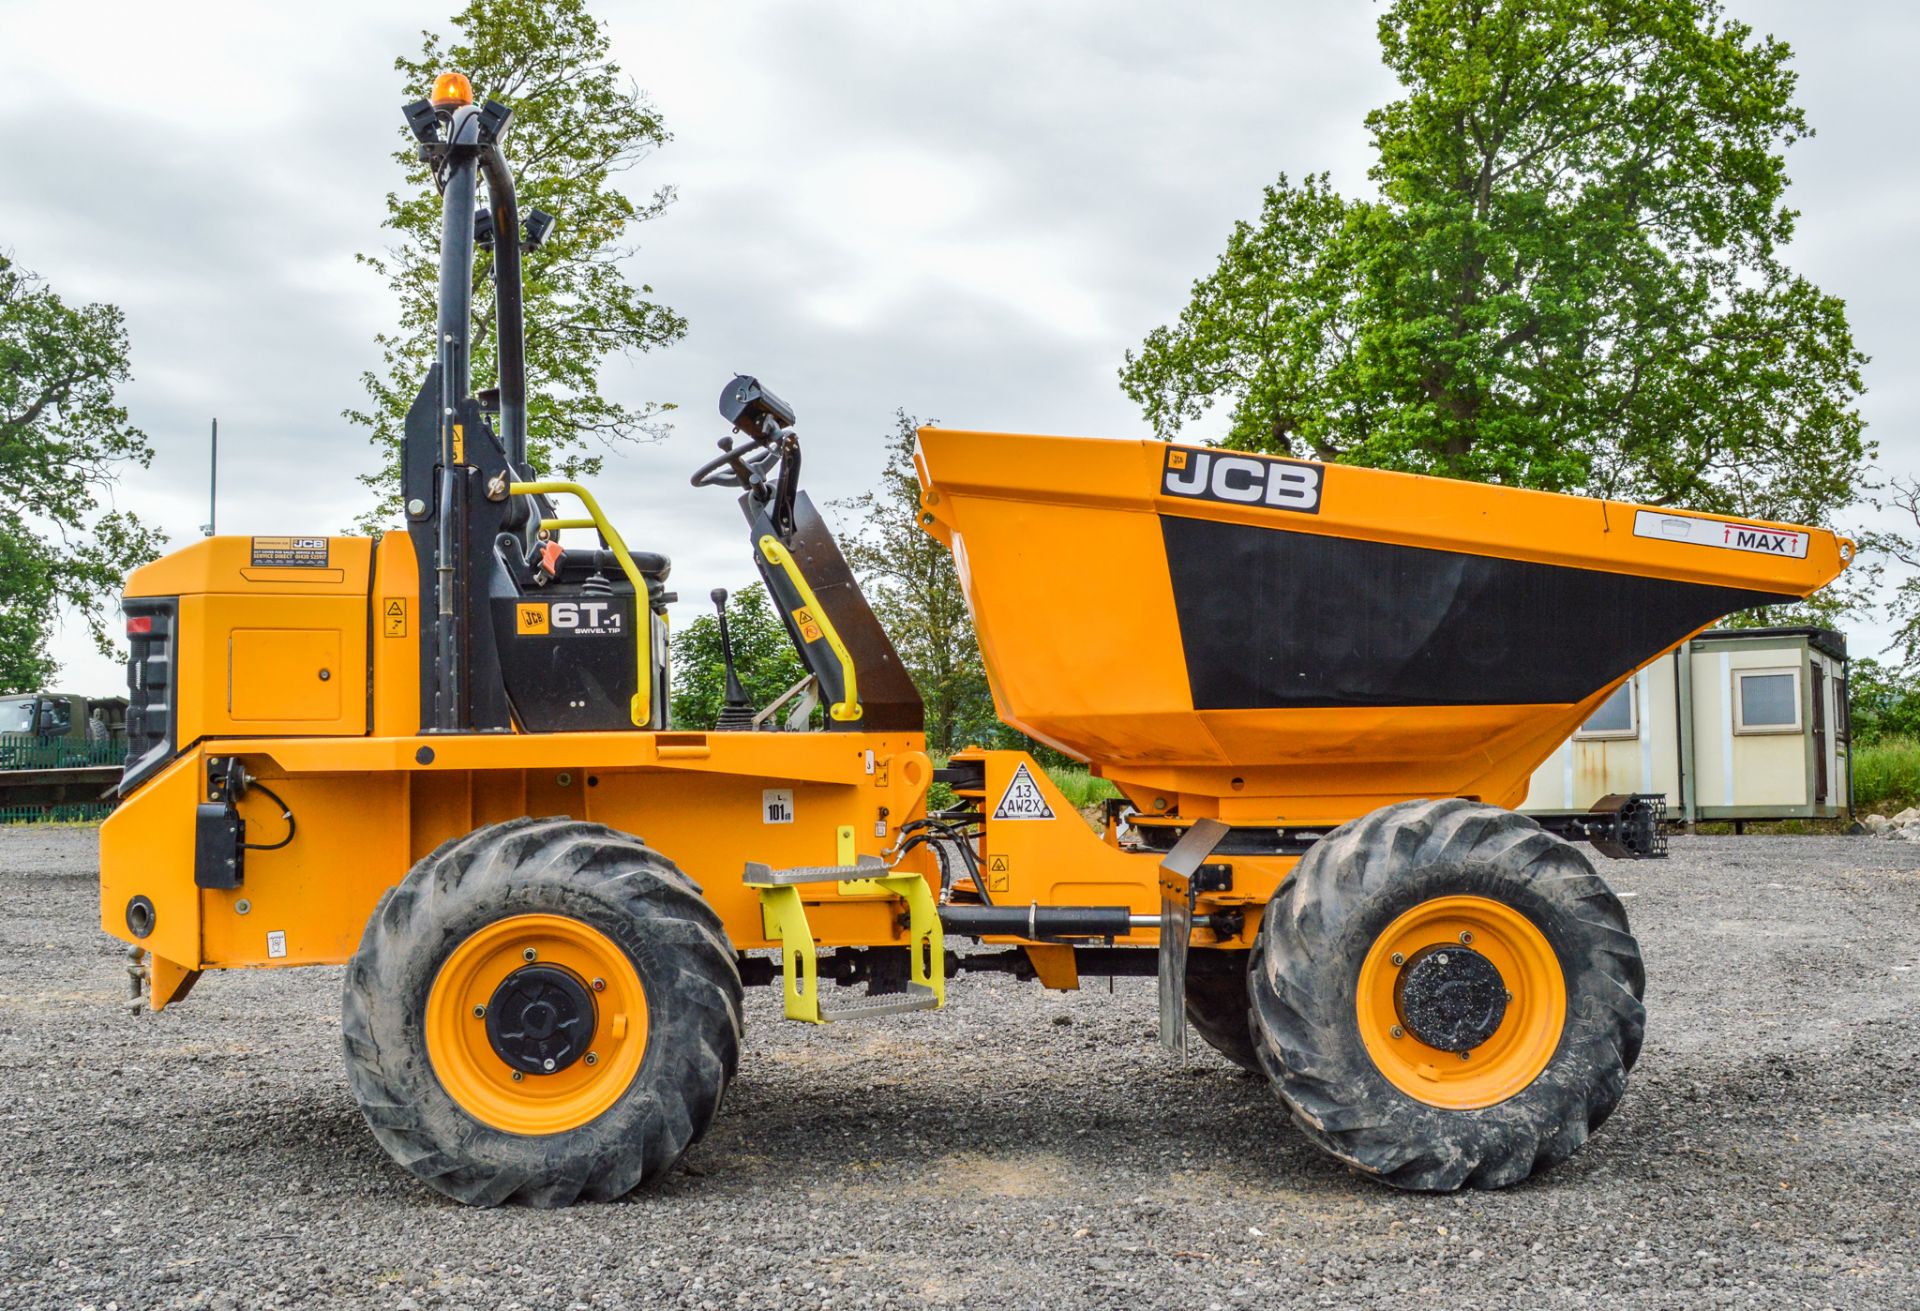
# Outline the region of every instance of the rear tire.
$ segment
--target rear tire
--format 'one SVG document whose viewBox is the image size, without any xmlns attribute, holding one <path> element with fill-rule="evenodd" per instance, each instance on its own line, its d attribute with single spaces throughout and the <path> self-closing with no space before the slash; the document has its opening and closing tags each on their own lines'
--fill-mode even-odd
<svg viewBox="0 0 1920 1311">
<path fill-rule="evenodd" d="M 665 858 L 615 829 L 561 819 L 523 819 L 487 827 L 445 844 L 422 860 L 376 909 L 347 971 L 343 1000 L 343 1037 L 350 1085 L 373 1134 L 397 1161 L 439 1192 L 474 1206 L 518 1201 L 545 1208 L 618 1197 L 667 1171 L 709 1128 L 738 1063 L 742 994 L 735 953 L 699 889 Z M 505 1013 L 512 988 L 499 975 L 537 962 L 575 1006 L 581 1050 L 562 1051 L 563 1069 L 514 1076 L 483 1010 Z"/>
<path fill-rule="evenodd" d="M 1252 1073 L 1262 1073 L 1252 1026 L 1246 971 L 1242 969 L 1232 973 L 1188 973 L 1185 994 L 1185 1014 L 1194 1031 L 1210 1046 L 1235 1065 Z"/>
<path fill-rule="evenodd" d="M 1311 849 L 1263 916 L 1249 983 L 1258 1049 L 1265 1071 L 1304 1132 L 1330 1154 L 1396 1187 L 1422 1190 L 1506 1186 L 1571 1156 L 1614 1110 L 1642 1044 L 1644 969 L 1620 902 L 1578 850 L 1517 813 L 1459 799 L 1391 805 L 1335 830 Z M 1508 1001 L 1491 1002 L 1471 1040 L 1428 1047 L 1402 1009 L 1396 982 L 1426 952 L 1452 951 L 1470 940 L 1476 969 L 1494 961 Z"/>
</svg>

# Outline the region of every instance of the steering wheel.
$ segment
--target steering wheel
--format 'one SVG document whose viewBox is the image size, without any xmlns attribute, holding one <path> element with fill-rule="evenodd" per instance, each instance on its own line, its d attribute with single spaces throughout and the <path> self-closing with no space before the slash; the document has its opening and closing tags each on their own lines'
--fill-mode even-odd
<svg viewBox="0 0 1920 1311">
<path fill-rule="evenodd" d="M 691 476 L 690 483 L 695 488 L 714 486 L 739 488 L 748 486 L 761 476 L 778 457 L 776 442 L 781 433 L 751 434 L 747 445 L 734 447 L 732 437 L 721 438 L 722 454 L 701 465 Z"/>
</svg>

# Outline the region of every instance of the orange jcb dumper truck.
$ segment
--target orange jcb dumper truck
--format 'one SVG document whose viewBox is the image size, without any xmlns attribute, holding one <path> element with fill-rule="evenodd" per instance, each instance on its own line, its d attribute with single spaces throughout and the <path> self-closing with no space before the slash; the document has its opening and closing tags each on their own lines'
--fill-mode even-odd
<svg viewBox="0 0 1920 1311">
<path fill-rule="evenodd" d="M 1506 1185 L 1569 1156 L 1612 1112 L 1641 1046 L 1643 969 L 1627 916 L 1582 849 L 1643 858 L 1665 849 L 1659 799 L 1621 796 L 1584 815 L 1516 815 L 1531 770 L 1633 671 L 1734 609 L 1810 595 L 1846 567 L 1852 544 L 1816 529 L 1154 442 L 921 431 L 923 526 L 953 551 L 1002 719 L 1118 785 L 1099 833 L 1023 751 L 967 749 L 939 767 L 926 754 L 920 696 L 799 478 L 794 410 L 749 376 L 727 382 L 720 407 L 734 434 L 692 480 L 735 495 L 753 557 L 808 675 L 770 706 L 732 692 L 717 724 L 668 722 L 667 556 L 629 546 L 587 489 L 529 466 L 520 271 L 552 220 L 518 213 L 502 144 L 511 114 L 448 76 L 406 114 L 443 195 L 438 355 L 404 427 L 404 532 L 206 539 L 136 571 L 125 591 L 132 696 L 122 804 L 102 829 L 102 925 L 139 952 L 152 1008 L 178 1004 L 207 971 L 343 963 L 346 1074 L 371 1130 L 399 1164 L 445 1194 L 475 1204 L 614 1198 L 663 1173 L 713 1122 L 740 1054 L 743 986 L 779 987 L 786 1017 L 820 1024 L 940 1007 L 953 976 L 997 970 L 1069 990 L 1084 976 L 1157 976 L 1162 1042 L 1183 1055 L 1188 1029 L 1270 1083 L 1303 1133 L 1356 1169 L 1406 1189 Z M 476 248 L 490 251 L 499 378 L 482 391 L 469 378 Z M 936 781 L 955 799 L 929 811 Z"/>
</svg>

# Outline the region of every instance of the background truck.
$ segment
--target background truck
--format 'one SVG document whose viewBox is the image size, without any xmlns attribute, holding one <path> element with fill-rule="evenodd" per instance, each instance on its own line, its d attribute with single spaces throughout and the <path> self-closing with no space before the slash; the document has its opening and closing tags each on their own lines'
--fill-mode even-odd
<svg viewBox="0 0 1920 1311">
<path fill-rule="evenodd" d="M 719 406 L 732 432 L 691 480 L 734 498 L 752 556 L 808 674 L 770 706 L 731 699 L 717 725 L 667 722 L 667 556 L 630 546 L 588 490 L 528 465 L 519 266 L 551 221 L 520 222 L 503 147 L 511 113 L 449 74 L 405 113 L 443 195 L 438 357 L 408 417 L 403 446 L 405 529 L 382 536 L 210 538 L 142 568 L 126 587 L 132 694 L 123 806 L 102 828 L 102 924 L 144 953 L 151 1006 L 176 1004 L 207 971 L 344 962 L 343 1043 L 349 1081 L 371 1130 L 404 1169 L 466 1203 L 614 1198 L 666 1170 L 711 1124 L 739 1060 L 744 986 L 778 986 L 786 1017 L 817 1024 L 941 1007 L 951 977 L 990 970 L 1074 989 L 1082 976 L 1155 976 L 1163 1042 L 1183 1053 L 1188 1028 L 1271 1083 L 1301 1131 L 1339 1159 L 1402 1188 L 1498 1187 L 1567 1157 L 1616 1106 L 1642 1041 L 1644 970 L 1623 909 L 1575 841 L 1618 856 L 1659 854 L 1659 809 L 1627 796 L 1580 815 L 1516 815 L 1531 769 L 1637 667 L 1735 608 L 1814 592 L 1844 568 L 1852 544 L 1817 530 L 1163 443 L 922 431 L 922 526 L 951 548 L 967 590 L 1001 718 L 1111 778 L 1123 794 L 1096 833 L 1024 751 L 965 750 L 937 769 L 925 750 L 919 694 L 805 490 L 794 409 L 750 376 L 727 382 Z M 499 379 L 478 391 L 470 378 L 475 246 L 489 250 Z M 955 801 L 929 811 L 936 780 Z"/>
<path fill-rule="evenodd" d="M 125 751 L 126 697 L 86 697 L 65 692 L 47 691 L 0 696 L 0 822 L 51 819 L 98 819 L 110 810 Z"/>
</svg>

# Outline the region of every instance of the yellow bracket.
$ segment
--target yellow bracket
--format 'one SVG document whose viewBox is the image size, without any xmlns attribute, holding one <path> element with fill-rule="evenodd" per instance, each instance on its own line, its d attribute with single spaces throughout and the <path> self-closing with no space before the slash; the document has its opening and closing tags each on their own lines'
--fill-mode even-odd
<svg viewBox="0 0 1920 1311">
<path fill-rule="evenodd" d="M 553 531 L 565 528 L 596 528 L 634 589 L 636 618 L 636 692 L 630 701 L 630 719 L 637 726 L 645 727 L 651 720 L 652 671 L 650 661 L 653 643 L 643 639 L 649 630 L 650 603 L 647 585 L 622 538 L 607 519 L 592 494 L 580 484 L 561 480 L 510 483 L 508 491 L 511 495 L 566 494 L 579 498 L 590 517 L 586 519 L 544 519 L 540 527 Z"/>
<path fill-rule="evenodd" d="M 758 544 L 762 556 L 772 565 L 784 571 L 807 608 L 814 617 L 841 668 L 845 699 L 832 704 L 828 712 L 834 720 L 845 722 L 858 720 L 862 714 L 858 698 L 855 665 L 844 643 L 792 555 L 776 538 L 769 534 L 761 537 Z"/>
<path fill-rule="evenodd" d="M 819 1006 L 817 959 L 814 941 L 798 888 L 794 886 L 760 886 L 759 891 L 767 936 L 781 941 L 784 1015 L 787 1019 L 817 1024 L 826 1023 Z"/>
<path fill-rule="evenodd" d="M 834 1017 L 821 1012 L 816 945 L 798 885 L 748 884 L 759 892 L 766 936 L 781 943 L 784 1018 L 822 1025 Z M 935 901 L 923 876 L 904 872 L 859 880 L 859 891 L 885 891 L 901 898 L 907 904 L 911 982 L 932 996 L 934 1010 L 944 1006 L 944 941 Z"/>
</svg>

